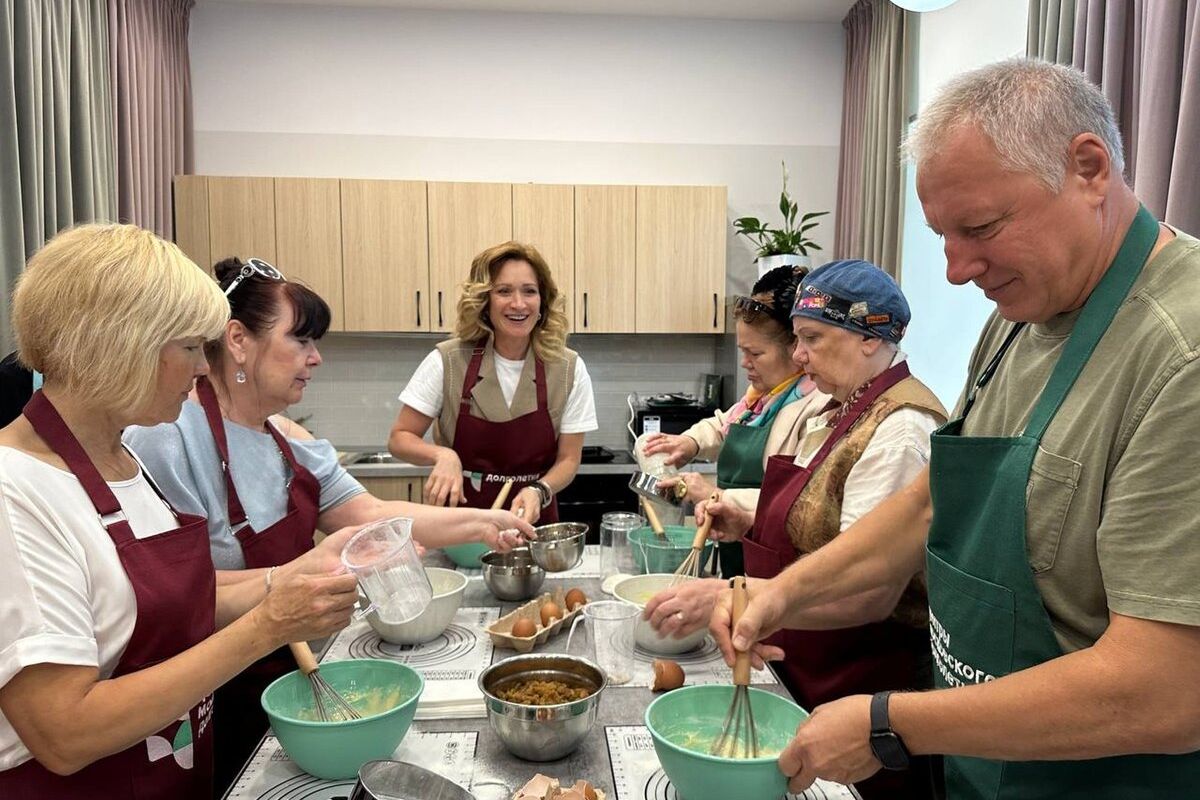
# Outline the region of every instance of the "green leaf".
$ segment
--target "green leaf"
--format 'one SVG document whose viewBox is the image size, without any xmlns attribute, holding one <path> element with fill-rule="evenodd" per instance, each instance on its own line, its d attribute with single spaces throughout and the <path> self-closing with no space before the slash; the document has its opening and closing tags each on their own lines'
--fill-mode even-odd
<svg viewBox="0 0 1200 800">
<path fill-rule="evenodd" d="M 818 212 L 811 212 L 804 215 L 801 219 L 802 223 L 806 222 L 811 219 L 825 215 L 829 214 L 829 211 L 822 211 Z"/>
<path fill-rule="evenodd" d="M 802 233 L 816 227 L 821 223 L 818 222 L 812 222 L 802 225 L 798 230 Z"/>
<path fill-rule="evenodd" d="M 790 200 L 786 192 L 781 193 L 779 207 L 781 214 L 786 221 L 787 218 L 790 204 Z"/>
</svg>

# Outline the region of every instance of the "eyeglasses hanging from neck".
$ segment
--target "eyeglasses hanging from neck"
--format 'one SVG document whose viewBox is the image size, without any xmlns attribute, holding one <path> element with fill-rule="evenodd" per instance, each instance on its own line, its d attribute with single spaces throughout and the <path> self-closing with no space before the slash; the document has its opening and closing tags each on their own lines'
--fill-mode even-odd
<svg viewBox="0 0 1200 800">
<path fill-rule="evenodd" d="M 224 290 L 224 296 L 229 297 L 236 288 L 244 281 L 255 274 L 274 281 L 286 282 L 286 278 L 276 267 L 262 259 L 250 257 L 243 265 L 238 273 Z"/>
</svg>

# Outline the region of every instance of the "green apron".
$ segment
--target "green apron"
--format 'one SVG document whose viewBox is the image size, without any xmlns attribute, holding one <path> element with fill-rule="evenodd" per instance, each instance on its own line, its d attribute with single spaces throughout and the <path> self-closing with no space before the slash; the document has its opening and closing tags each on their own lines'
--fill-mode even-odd
<svg viewBox="0 0 1200 800">
<path fill-rule="evenodd" d="M 731 424 L 725 436 L 717 461 L 717 484 L 719 489 L 761 488 L 764 473 L 763 456 L 775 417 L 781 408 L 802 398 L 794 386 L 789 392 L 790 399 L 772 404 L 759 426 Z M 745 574 L 741 542 L 720 542 L 717 555 L 720 574 L 726 578 Z"/>
<path fill-rule="evenodd" d="M 1026 552 L 1026 487 L 1041 438 L 1137 278 L 1157 238 L 1159 225 L 1143 207 L 1138 213 L 1116 257 L 1086 303 L 1022 434 L 1014 437 L 971 437 L 961 435 L 963 421 L 981 388 L 989 382 L 1023 325 L 1017 324 L 966 399 L 963 416 L 946 424 L 932 436 L 930 487 L 934 513 L 927 546 L 927 574 L 935 680 L 939 688 L 984 682 L 1046 662 L 1063 654 L 1036 585 Z M 1181 756 L 1153 755 L 1124 756 L 1081 761 L 1008 762 L 953 756 L 944 759 L 948 800 L 1029 800 L 1076 797 L 1098 800 L 1154 800 L 1194 796 L 1200 783 L 1200 752 Z M 1044 713 L 1034 696 L 1023 713 Z"/>
</svg>

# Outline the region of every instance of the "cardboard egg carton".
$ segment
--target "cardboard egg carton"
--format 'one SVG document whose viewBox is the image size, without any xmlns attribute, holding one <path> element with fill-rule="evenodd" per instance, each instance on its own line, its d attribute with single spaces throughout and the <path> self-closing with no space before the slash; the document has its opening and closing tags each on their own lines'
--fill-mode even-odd
<svg viewBox="0 0 1200 800">
<path fill-rule="evenodd" d="M 503 616 L 486 628 L 494 645 L 515 650 L 520 653 L 529 653 L 535 646 L 545 643 L 550 637 L 558 634 L 565 626 L 569 628 L 571 621 L 582 611 L 583 605 L 578 606 L 572 611 L 567 611 L 565 605 L 565 593 L 561 587 L 551 592 L 546 592 L 527 602 L 508 614 Z M 540 608 L 548 601 L 554 601 L 564 612 L 564 616 L 551 622 L 549 626 L 541 626 Z M 520 619 L 529 619 L 539 627 L 533 636 L 522 637 L 512 636 L 512 626 Z"/>
</svg>

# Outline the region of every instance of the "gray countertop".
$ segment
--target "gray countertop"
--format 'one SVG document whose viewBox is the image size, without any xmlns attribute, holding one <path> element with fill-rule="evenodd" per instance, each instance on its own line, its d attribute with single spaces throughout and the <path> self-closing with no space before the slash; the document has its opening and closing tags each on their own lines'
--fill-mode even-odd
<svg viewBox="0 0 1200 800">
<path fill-rule="evenodd" d="M 415 465 L 404 462 L 394 461 L 385 463 L 352 463 L 347 468 L 350 474 L 358 478 L 406 477 L 411 478 L 424 477 L 429 475 L 432 467 Z M 636 471 L 636 463 L 614 463 L 585 463 L 580 466 L 578 475 L 628 475 Z M 686 466 L 685 470 L 708 474 L 716 474 L 716 463 L 696 461 Z"/>
</svg>

